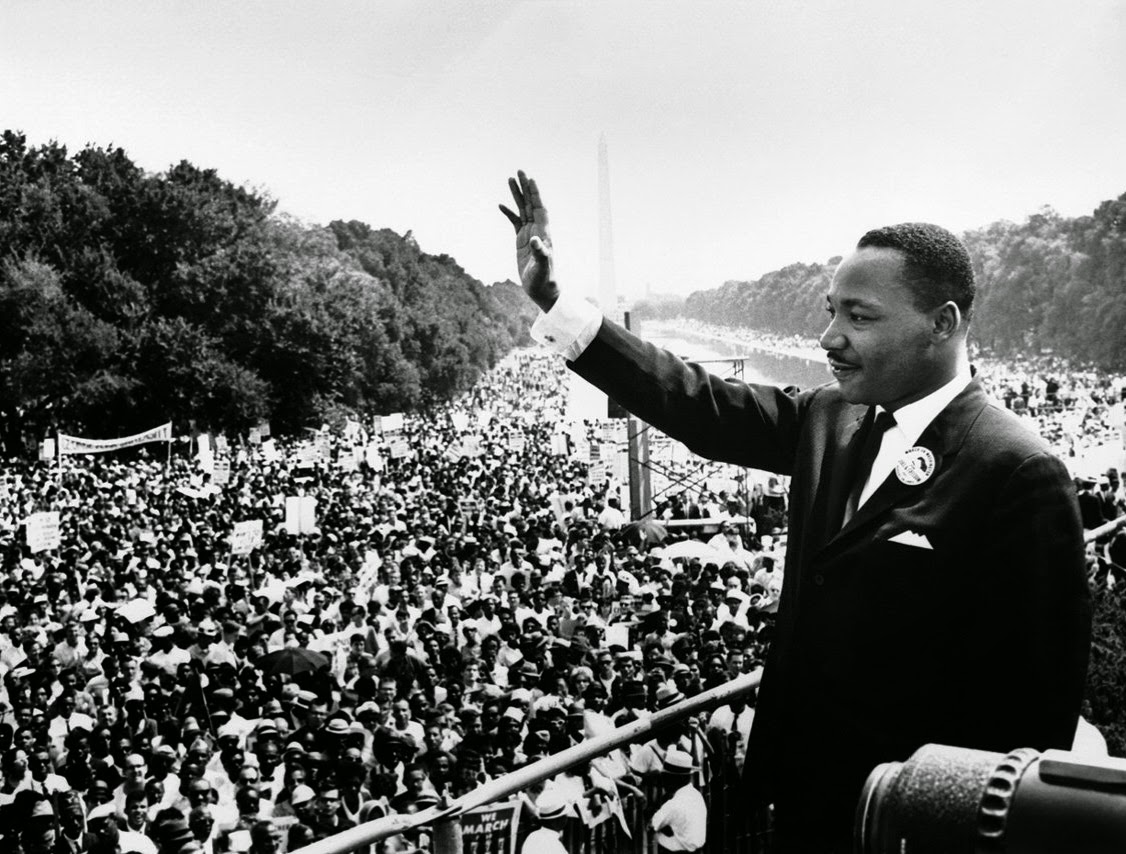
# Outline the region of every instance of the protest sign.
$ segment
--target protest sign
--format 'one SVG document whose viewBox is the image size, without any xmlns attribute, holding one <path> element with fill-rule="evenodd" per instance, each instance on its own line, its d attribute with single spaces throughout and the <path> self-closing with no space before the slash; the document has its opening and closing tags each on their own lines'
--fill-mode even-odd
<svg viewBox="0 0 1126 854">
<path fill-rule="evenodd" d="M 462 814 L 459 819 L 464 850 L 471 851 L 498 851 L 515 852 L 521 802 L 518 798 L 508 801 L 479 807 Z"/>
<path fill-rule="evenodd" d="M 39 448 L 39 459 L 43 461 L 49 461 L 54 459 L 56 454 L 56 441 L 52 438 L 45 438 Z"/>
<path fill-rule="evenodd" d="M 393 459 L 399 459 L 407 457 L 410 451 L 408 443 L 404 440 L 399 439 L 390 443 L 388 451 L 389 457 Z"/>
<path fill-rule="evenodd" d="M 609 476 L 608 465 L 603 462 L 597 462 L 590 465 L 588 476 L 589 483 L 593 485 L 600 485 L 605 483 Z"/>
<path fill-rule="evenodd" d="M 212 483 L 217 486 L 225 486 L 229 484 L 231 470 L 230 461 L 225 459 L 219 460 L 214 460 L 212 471 Z"/>
<path fill-rule="evenodd" d="M 454 428 L 459 432 L 467 430 L 469 427 L 470 420 L 468 414 L 459 411 L 451 413 L 451 418 Z"/>
<path fill-rule="evenodd" d="M 337 457 L 337 465 L 342 471 L 349 472 L 355 472 L 358 468 L 358 461 L 355 449 L 350 447 L 339 450 Z"/>
<path fill-rule="evenodd" d="M 567 437 L 563 434 L 557 433 L 552 435 L 551 440 L 551 454 L 554 456 L 566 456 L 568 452 L 568 448 Z"/>
<path fill-rule="evenodd" d="M 261 449 L 264 460 L 269 463 L 277 462 L 282 458 L 273 439 L 269 439 L 261 443 Z"/>
<path fill-rule="evenodd" d="M 317 500 L 311 496 L 287 496 L 285 500 L 285 527 L 290 534 L 296 535 L 312 533 L 316 528 L 316 514 Z"/>
<path fill-rule="evenodd" d="M 381 417 L 381 428 L 384 436 L 393 433 L 402 431 L 404 428 L 404 417 L 402 413 L 393 413 Z"/>
<path fill-rule="evenodd" d="M 309 443 L 304 443 L 296 449 L 296 458 L 295 463 L 297 468 L 311 468 L 315 467 L 320 458 L 320 450 L 316 445 Z"/>
<path fill-rule="evenodd" d="M 35 553 L 59 548 L 61 543 L 59 511 L 46 511 L 32 514 L 26 518 L 26 539 L 30 552 Z"/>
<path fill-rule="evenodd" d="M 604 641 L 607 647 L 617 645 L 622 647 L 627 650 L 630 649 L 629 626 L 623 623 L 616 623 L 606 626 Z"/>
<path fill-rule="evenodd" d="M 248 442 L 252 445 L 258 445 L 262 443 L 263 439 L 258 427 L 252 427 L 248 432 Z"/>
<path fill-rule="evenodd" d="M 235 522 L 230 539 L 231 555 L 248 555 L 256 548 L 261 547 L 263 540 L 263 525 L 261 520 Z"/>
<path fill-rule="evenodd" d="M 524 452 L 526 447 L 526 438 L 522 435 L 516 435 L 509 438 L 508 445 L 510 451 L 519 454 Z"/>
</svg>

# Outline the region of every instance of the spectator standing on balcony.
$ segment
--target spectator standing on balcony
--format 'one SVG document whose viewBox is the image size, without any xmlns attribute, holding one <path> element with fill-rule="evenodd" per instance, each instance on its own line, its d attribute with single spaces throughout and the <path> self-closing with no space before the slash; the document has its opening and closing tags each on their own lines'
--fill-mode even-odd
<svg viewBox="0 0 1126 854">
<path fill-rule="evenodd" d="M 693 763 L 689 754 L 677 748 L 670 748 L 665 755 L 661 782 L 672 791 L 668 799 L 662 803 L 653 816 L 650 824 L 655 833 L 658 850 L 674 852 L 694 852 L 700 850 L 706 842 L 707 820 L 707 807 L 702 795 L 693 783 L 694 775 L 700 768 Z"/>
<path fill-rule="evenodd" d="M 776 849 L 807 852 L 848 851 L 858 796 L 869 773 L 880 762 L 901 761 L 928 741 L 1005 752 L 1019 746 L 1069 748 L 1076 729 L 1087 667 L 1091 613 L 1078 505 L 1067 470 L 1042 441 L 990 399 L 970 368 L 966 339 L 974 296 L 973 268 L 966 249 L 951 233 L 930 224 L 904 224 L 867 232 L 835 272 L 826 298 L 829 323 L 821 338 L 835 382 L 807 391 L 721 380 L 643 341 L 602 316 L 594 306 L 562 293 L 553 273 L 548 217 L 534 182 L 522 173 L 509 183 L 519 213 L 501 208 L 516 230 L 517 262 L 524 290 L 544 313 L 533 328 L 534 337 L 569 360 L 569 366 L 628 410 L 705 457 L 791 476 L 788 502 L 779 480 L 765 497 L 787 503 L 789 518 L 786 580 L 748 749 L 747 780 L 757 805 L 774 804 Z M 999 637 L 1007 638 L 1002 662 L 981 653 Z"/>
</svg>

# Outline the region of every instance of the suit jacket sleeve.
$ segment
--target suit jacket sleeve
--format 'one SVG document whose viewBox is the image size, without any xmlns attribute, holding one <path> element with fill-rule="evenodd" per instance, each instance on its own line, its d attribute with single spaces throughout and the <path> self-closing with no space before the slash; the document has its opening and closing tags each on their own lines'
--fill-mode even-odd
<svg viewBox="0 0 1126 854">
<path fill-rule="evenodd" d="M 702 367 L 685 361 L 640 339 L 613 322 L 605 319 L 595 339 L 575 361 L 568 364 L 577 374 L 603 390 L 626 409 L 681 442 L 701 456 L 730 463 L 792 475 L 797 450 L 800 424 L 808 407 L 811 393 L 721 379 L 710 374 Z"/>
</svg>

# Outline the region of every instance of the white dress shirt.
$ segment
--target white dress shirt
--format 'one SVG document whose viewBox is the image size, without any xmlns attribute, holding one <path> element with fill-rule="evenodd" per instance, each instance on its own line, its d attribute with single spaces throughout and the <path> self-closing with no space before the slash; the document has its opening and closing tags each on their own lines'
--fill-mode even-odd
<svg viewBox="0 0 1126 854">
<path fill-rule="evenodd" d="M 952 380 L 919 400 L 901 407 L 893 413 L 896 424 L 884 433 L 879 451 L 871 467 L 868 478 L 857 502 L 857 508 L 863 505 L 895 469 L 896 464 L 909 449 L 913 447 L 928 426 L 966 387 L 972 379 L 968 366 L 964 366 Z M 877 406 L 877 415 L 885 409 L 881 406 Z"/>
</svg>

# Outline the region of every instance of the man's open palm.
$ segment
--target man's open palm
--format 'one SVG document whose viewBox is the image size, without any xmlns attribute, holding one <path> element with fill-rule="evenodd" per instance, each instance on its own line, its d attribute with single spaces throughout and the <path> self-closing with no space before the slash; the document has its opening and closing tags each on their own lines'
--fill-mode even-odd
<svg viewBox="0 0 1126 854">
<path fill-rule="evenodd" d="M 499 206 L 501 211 L 509 220 L 516 230 L 517 263 L 523 288 L 530 298 L 544 311 L 548 311 L 558 298 L 559 290 L 554 279 L 547 211 L 543 205 L 535 181 L 527 177 L 523 171 L 518 171 L 517 178 L 510 178 L 508 183 L 515 202 L 517 213 L 503 205 Z"/>
</svg>

